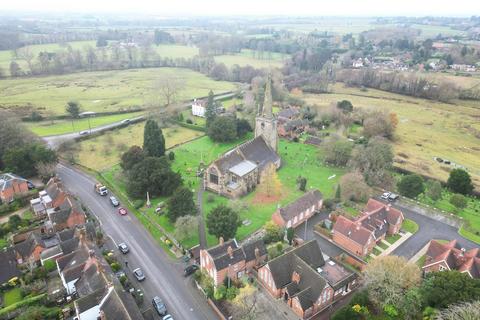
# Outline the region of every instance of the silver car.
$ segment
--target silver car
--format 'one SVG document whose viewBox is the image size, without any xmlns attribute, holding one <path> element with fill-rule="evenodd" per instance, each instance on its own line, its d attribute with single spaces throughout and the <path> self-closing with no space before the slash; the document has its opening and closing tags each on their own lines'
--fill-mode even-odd
<svg viewBox="0 0 480 320">
<path fill-rule="evenodd" d="M 140 268 L 138 268 L 133 270 L 133 273 L 135 277 L 138 281 L 142 281 L 146 279 L 145 275 L 144 274 Z"/>
</svg>

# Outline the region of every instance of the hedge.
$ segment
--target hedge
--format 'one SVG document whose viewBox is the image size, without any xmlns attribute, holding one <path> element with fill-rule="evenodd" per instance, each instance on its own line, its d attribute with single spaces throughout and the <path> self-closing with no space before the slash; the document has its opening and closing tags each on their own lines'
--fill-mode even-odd
<svg viewBox="0 0 480 320">
<path fill-rule="evenodd" d="M 5 315 L 21 307 L 25 306 L 29 306 L 35 304 L 40 300 L 47 297 L 47 293 L 45 293 L 30 298 L 24 299 L 21 301 L 4 308 L 0 309 L 0 317 Z"/>
</svg>

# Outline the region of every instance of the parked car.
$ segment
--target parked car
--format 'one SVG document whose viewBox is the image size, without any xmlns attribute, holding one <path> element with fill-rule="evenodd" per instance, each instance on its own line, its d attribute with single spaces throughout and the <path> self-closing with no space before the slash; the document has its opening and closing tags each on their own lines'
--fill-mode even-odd
<svg viewBox="0 0 480 320">
<path fill-rule="evenodd" d="M 393 202 L 394 201 L 398 199 L 399 197 L 400 196 L 394 193 L 391 193 L 388 198 L 388 200 Z"/>
<path fill-rule="evenodd" d="M 388 200 L 390 195 L 392 194 L 390 192 L 386 192 L 382 194 L 381 199 Z"/>
<path fill-rule="evenodd" d="M 199 268 L 199 266 L 195 264 L 194 264 L 187 266 L 184 270 L 184 275 L 187 276 L 188 276 L 196 272 Z"/>
<path fill-rule="evenodd" d="M 119 250 L 124 254 L 128 253 L 129 251 L 129 247 L 124 243 L 120 243 L 118 246 Z"/>
<path fill-rule="evenodd" d="M 111 204 L 115 207 L 119 206 L 120 203 L 118 201 L 114 196 L 112 196 L 108 199 L 110 199 Z"/>
<path fill-rule="evenodd" d="M 127 215 L 128 212 L 126 208 L 121 207 L 118 211 L 120 215 Z"/>
<path fill-rule="evenodd" d="M 29 190 L 31 190 L 35 188 L 35 186 L 32 182 L 28 181 L 27 180 L 27 185 Z"/>
<path fill-rule="evenodd" d="M 164 316 L 167 314 L 167 310 L 165 305 L 161 298 L 157 296 L 156 296 L 152 299 L 152 303 L 154 308 L 160 316 Z"/>
<path fill-rule="evenodd" d="M 142 281 L 146 279 L 146 278 L 141 269 L 139 268 L 133 270 L 133 273 L 135 277 L 138 281 Z"/>
<path fill-rule="evenodd" d="M 161 319 L 163 320 L 174 320 L 174 318 L 169 314 L 168 314 Z"/>
<path fill-rule="evenodd" d="M 80 131 L 79 134 L 80 135 L 85 135 L 89 134 L 89 131 L 85 130 L 84 131 Z"/>
</svg>

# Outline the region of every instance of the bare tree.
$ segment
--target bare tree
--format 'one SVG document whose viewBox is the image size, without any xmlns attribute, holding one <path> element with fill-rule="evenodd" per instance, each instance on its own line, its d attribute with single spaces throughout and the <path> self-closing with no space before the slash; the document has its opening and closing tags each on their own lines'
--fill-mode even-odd
<svg viewBox="0 0 480 320">
<path fill-rule="evenodd" d="M 175 223 L 175 237 L 179 240 L 187 239 L 188 238 L 194 234 L 197 230 L 198 226 L 198 222 L 197 217 L 191 215 L 188 215 L 184 216 L 178 217 Z"/>
<path fill-rule="evenodd" d="M 47 182 L 49 179 L 55 175 L 56 163 L 47 163 L 41 162 L 36 165 L 36 168 L 39 176 L 42 180 L 43 182 Z"/>
<path fill-rule="evenodd" d="M 29 46 L 25 46 L 25 47 L 20 48 L 15 51 L 17 58 L 25 60 L 28 66 L 31 73 L 33 73 L 33 69 L 32 60 L 34 59 L 34 55 L 30 47 Z"/>
<path fill-rule="evenodd" d="M 420 269 L 414 264 L 407 262 L 404 258 L 395 256 L 383 256 L 375 259 L 368 264 L 364 272 L 364 283 L 369 293 L 370 300 L 378 306 L 382 308 L 386 305 L 396 305 L 408 290 L 415 287 L 420 283 L 421 277 Z"/>
<path fill-rule="evenodd" d="M 182 82 L 179 78 L 169 78 L 165 77 L 160 79 L 155 82 L 153 87 L 154 95 L 159 95 L 160 100 L 164 105 L 168 106 L 175 102 L 178 96 L 179 91 L 183 88 L 184 84 Z"/>
<path fill-rule="evenodd" d="M 232 302 L 232 315 L 234 319 L 251 320 L 257 319 L 261 318 L 261 314 L 266 312 L 266 309 L 259 299 L 258 289 L 249 284 L 242 288 L 241 288 L 238 294 Z"/>
</svg>

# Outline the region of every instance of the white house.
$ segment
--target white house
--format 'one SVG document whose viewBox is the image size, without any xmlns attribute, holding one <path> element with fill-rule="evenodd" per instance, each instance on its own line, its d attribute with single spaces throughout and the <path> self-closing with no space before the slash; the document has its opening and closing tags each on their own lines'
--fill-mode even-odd
<svg viewBox="0 0 480 320">
<path fill-rule="evenodd" d="M 194 99 L 193 103 L 192 104 L 192 115 L 194 116 L 205 117 L 205 109 L 206 101 L 204 100 L 200 100 Z"/>
</svg>

